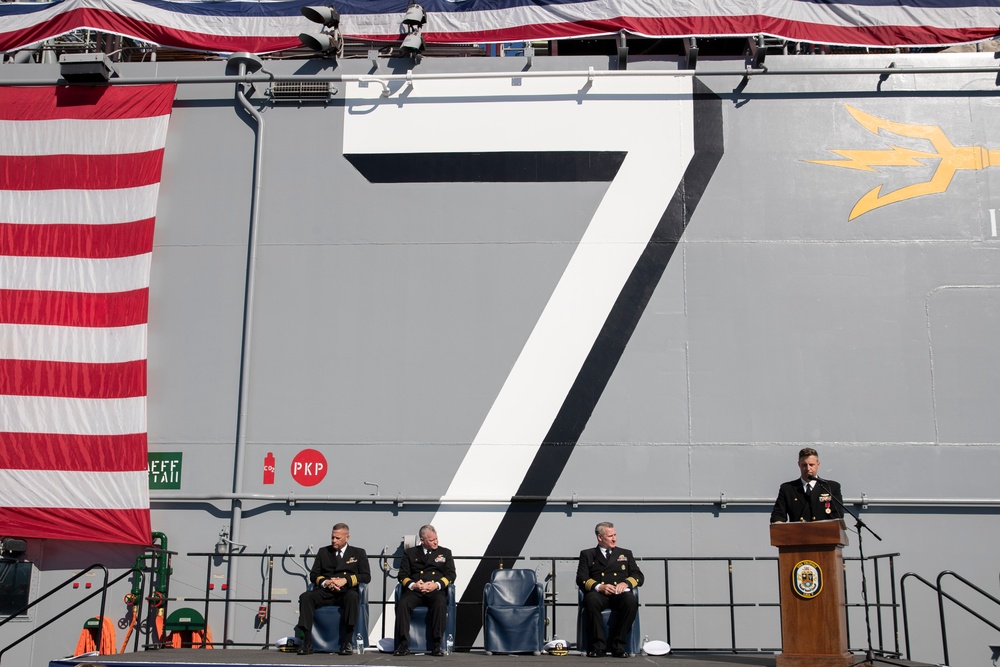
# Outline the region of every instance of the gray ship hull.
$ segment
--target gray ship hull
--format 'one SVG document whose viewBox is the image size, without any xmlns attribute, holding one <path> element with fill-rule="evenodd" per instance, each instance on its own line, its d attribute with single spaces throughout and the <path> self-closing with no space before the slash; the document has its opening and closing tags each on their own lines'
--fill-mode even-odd
<svg viewBox="0 0 1000 667">
<path fill-rule="evenodd" d="M 350 523 L 352 543 L 388 557 L 426 522 L 459 557 L 460 600 L 472 604 L 495 565 L 536 568 L 564 604 L 575 601 L 575 557 L 592 544 L 594 523 L 613 520 L 622 544 L 644 559 L 643 632 L 678 647 L 775 650 L 781 643 L 768 517 L 779 484 L 795 477 L 798 449 L 817 447 L 824 475 L 842 483 L 846 502 L 879 536 L 853 534 L 845 555 L 898 554 L 877 592 L 910 571 L 932 581 L 945 569 L 995 590 L 1000 369 L 1000 267 L 990 151 L 1000 144 L 993 54 L 774 57 L 766 75 L 742 76 L 743 62 L 702 60 L 694 77 L 672 61 L 633 62 L 621 73 L 601 58 L 424 59 L 407 81 L 404 61 L 268 61 L 247 97 L 257 119 L 234 98 L 235 82 L 200 83 L 195 77 L 238 77 L 226 62 L 122 64 L 121 77 L 179 81 L 166 142 L 150 274 L 147 414 L 149 450 L 181 462 L 151 493 L 152 529 L 168 536 L 172 557 L 171 606 L 200 606 L 209 582 L 213 599 L 208 620 L 216 639 L 248 644 L 291 634 L 309 560 L 335 521 Z M 128 568 L 136 548 L 32 539 L 33 598 L 92 562 Z M 935 596 L 924 588 L 910 596 L 909 658 L 936 663 L 943 655 Z M 69 616 L 9 653 L 12 664 L 39 666 L 71 652 L 84 617 Z M 985 665 L 996 633 L 952 609 L 948 631 L 951 664 Z M 265 74 L 341 76 L 322 102 L 280 99 Z M 63 592 L 0 632 L 9 642 L 79 597 Z M 58 77 L 55 65 L 4 66 L 4 83 Z M 693 607 L 664 614 L 661 604 L 713 604 L 728 601 L 727 568 L 735 571 L 736 630 L 726 608 Z M 458 643 L 480 646 L 478 611 L 470 606 Z M 275 558 L 270 576 L 266 556 L 210 557 L 217 542 Z M 574 612 L 562 608 L 550 635 L 575 636 Z M 126 581 L 110 597 L 108 616 L 126 619 Z M 852 649 L 865 645 L 863 613 L 850 608 Z M 269 585 L 275 599 L 266 629 L 254 620 Z M 860 602 L 860 568 L 850 562 L 848 600 Z M 383 630 L 381 608 L 373 609 L 371 641 L 392 632 Z"/>
</svg>

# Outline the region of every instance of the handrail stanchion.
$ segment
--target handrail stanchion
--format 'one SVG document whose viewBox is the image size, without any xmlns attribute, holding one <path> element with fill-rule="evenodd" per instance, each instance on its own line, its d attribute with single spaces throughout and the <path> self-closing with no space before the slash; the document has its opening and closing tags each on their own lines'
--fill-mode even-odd
<svg viewBox="0 0 1000 667">
<path fill-rule="evenodd" d="M 270 631 L 271 605 L 270 601 L 273 596 L 273 581 L 274 559 L 272 554 L 268 560 L 268 577 L 267 606 L 265 610 L 265 616 L 263 620 L 266 627 L 265 632 L 265 641 L 263 649 L 267 649 L 270 645 Z M 203 648 L 207 637 L 207 631 L 203 636 Z"/>
<path fill-rule="evenodd" d="M 735 610 L 734 581 L 733 574 L 733 559 L 727 559 L 728 571 L 729 597 L 730 626 L 731 634 L 731 647 L 734 653 L 736 653 L 736 636 L 735 623 L 736 625 Z"/>
<path fill-rule="evenodd" d="M 557 587 L 556 558 L 550 559 L 551 567 L 552 595 L 552 603 L 551 607 L 552 611 L 552 636 L 555 637 L 555 632 L 557 617 Z"/>
<path fill-rule="evenodd" d="M 889 562 L 892 599 L 891 605 L 893 621 L 894 647 L 894 651 L 897 656 L 900 655 L 898 612 L 895 577 L 894 556 L 889 556 Z"/>
<path fill-rule="evenodd" d="M 845 637 L 849 648 L 851 646 L 850 633 L 851 625 L 848 612 L 851 606 L 849 600 L 848 577 L 847 563 L 849 559 L 844 559 L 842 566 L 843 570 L 843 588 L 845 615 L 847 618 L 845 629 Z M 864 574 L 862 570 L 861 576 L 862 580 L 862 586 L 864 586 Z M 864 566 L 864 561 L 860 561 L 860 566 L 863 570 Z"/>
<path fill-rule="evenodd" d="M 908 614 L 906 601 L 905 584 L 908 578 L 913 577 L 922 580 L 919 576 L 912 572 L 904 575 L 900 580 L 900 594 L 902 610 L 905 649 L 907 661 L 911 659 L 910 638 L 908 623 Z M 929 586 L 933 587 L 929 582 L 923 581 Z"/>
<path fill-rule="evenodd" d="M 669 576 L 669 569 L 670 559 L 664 559 L 664 590 L 665 612 L 666 634 L 666 640 L 669 645 L 672 641 L 671 632 L 671 610 Z"/>
<path fill-rule="evenodd" d="M 387 584 L 389 577 L 388 571 L 383 568 L 381 603 L 381 622 L 382 636 L 386 637 L 386 617 L 388 598 L 388 589 Z"/>
<path fill-rule="evenodd" d="M 943 664 L 946 665 L 950 664 L 949 659 L 949 655 L 944 607 L 943 591 L 940 586 L 940 582 L 943 572 L 937 576 L 936 586 L 938 602 L 940 623 L 942 638 L 942 644 L 944 661 Z"/>
<path fill-rule="evenodd" d="M 206 579 L 205 594 L 204 609 L 204 613 L 203 617 L 206 623 L 206 631 L 208 626 L 211 589 L 212 561 L 214 557 L 213 555 L 207 555 Z M 207 639 L 207 630 L 205 635 Z"/>
<path fill-rule="evenodd" d="M 873 565 L 873 571 L 875 586 L 876 615 L 879 645 L 880 647 L 884 647 L 884 638 L 882 625 L 883 621 L 881 599 L 880 573 L 879 560 L 874 560 Z"/>
</svg>

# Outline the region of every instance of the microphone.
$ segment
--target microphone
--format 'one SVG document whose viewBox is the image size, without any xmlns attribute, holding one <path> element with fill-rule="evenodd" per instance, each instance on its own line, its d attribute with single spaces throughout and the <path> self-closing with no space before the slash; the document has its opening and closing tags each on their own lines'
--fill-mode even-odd
<svg viewBox="0 0 1000 667">
<path fill-rule="evenodd" d="M 822 478 L 817 475 L 810 475 L 810 479 L 815 480 L 817 484 L 821 484 L 825 485 L 829 490 L 830 484 L 829 480 Z"/>
<path fill-rule="evenodd" d="M 832 498 L 833 492 L 832 487 L 828 481 L 819 477 L 818 475 L 812 474 L 808 474 L 807 476 L 810 480 L 814 480 L 818 489 L 821 484 L 825 486 L 827 491 Z M 831 506 L 837 516 L 831 518 L 843 518 L 843 511 L 838 507 L 831 503 Z M 840 501 L 835 498 L 833 498 L 834 503 L 840 503 Z"/>
<path fill-rule="evenodd" d="M 826 486 L 827 490 L 831 489 L 830 485 L 828 481 L 814 474 L 809 474 L 808 477 L 811 481 L 815 481 L 818 487 L 821 483 Z"/>
</svg>

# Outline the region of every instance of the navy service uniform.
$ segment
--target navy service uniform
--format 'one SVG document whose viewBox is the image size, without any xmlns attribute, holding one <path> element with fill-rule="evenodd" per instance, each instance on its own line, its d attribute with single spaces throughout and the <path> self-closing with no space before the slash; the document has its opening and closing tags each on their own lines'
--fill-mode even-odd
<svg viewBox="0 0 1000 667">
<path fill-rule="evenodd" d="M 404 551 L 397 578 L 403 589 L 395 607 L 395 625 L 394 638 L 396 648 L 407 643 L 407 632 L 409 628 L 412 611 L 416 606 L 428 606 L 427 622 L 434 648 L 441 648 L 443 635 L 446 624 L 447 602 L 447 588 L 456 580 L 456 569 L 452 553 L 448 548 L 440 547 L 428 553 L 422 544 Z M 441 585 L 438 590 L 426 594 L 409 589 L 409 585 L 417 581 L 432 581 Z"/>
<path fill-rule="evenodd" d="M 338 557 L 332 546 L 325 546 L 318 551 L 308 578 L 315 587 L 299 596 L 299 619 L 297 628 L 304 636 L 305 642 L 309 643 L 315 608 L 338 604 L 348 633 L 341 642 L 349 645 L 356 623 L 360 598 L 358 587 L 360 583 L 368 584 L 371 580 L 369 562 L 365 550 L 348 544 L 344 549 L 343 557 Z M 338 592 L 322 587 L 322 581 L 334 578 L 347 578 L 347 586 Z"/>
<path fill-rule="evenodd" d="M 645 579 L 630 550 L 614 547 L 606 557 L 599 546 L 581 551 L 577 575 L 577 584 L 584 593 L 582 605 L 587 634 L 591 638 L 592 646 L 580 648 L 600 652 L 609 649 L 613 652 L 627 652 L 627 638 L 638 612 L 638 602 L 631 590 L 640 587 Z M 630 590 L 624 593 L 609 596 L 595 590 L 598 584 L 615 584 L 626 582 Z M 601 612 L 610 608 L 612 612 L 610 623 L 610 636 L 606 636 Z"/>
<path fill-rule="evenodd" d="M 805 483 L 801 478 L 781 484 L 770 518 L 770 523 L 783 522 L 813 521 L 843 518 L 843 502 L 840 483 L 830 480 L 817 480 L 808 496 L 804 487 Z"/>
</svg>

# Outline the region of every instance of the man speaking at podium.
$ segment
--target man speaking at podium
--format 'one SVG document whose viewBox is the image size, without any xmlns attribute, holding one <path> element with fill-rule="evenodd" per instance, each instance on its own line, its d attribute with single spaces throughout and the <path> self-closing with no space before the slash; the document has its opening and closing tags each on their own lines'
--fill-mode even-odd
<svg viewBox="0 0 1000 667">
<path fill-rule="evenodd" d="M 820 463 L 817 450 L 807 447 L 800 450 L 798 460 L 801 478 L 781 484 L 770 518 L 770 523 L 805 521 L 815 521 L 842 518 L 843 503 L 840 484 L 835 481 L 819 478 Z"/>
</svg>

